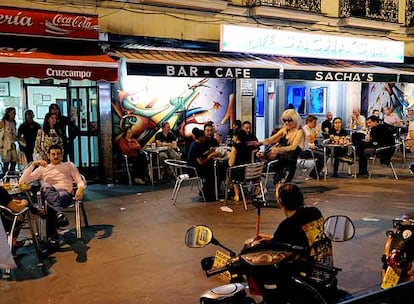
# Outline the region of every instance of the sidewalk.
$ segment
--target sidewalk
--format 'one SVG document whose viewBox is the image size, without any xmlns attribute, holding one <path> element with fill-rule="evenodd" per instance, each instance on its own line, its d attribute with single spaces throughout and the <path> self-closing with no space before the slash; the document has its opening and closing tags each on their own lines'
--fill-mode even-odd
<svg viewBox="0 0 414 304">
<path fill-rule="evenodd" d="M 255 210 L 244 211 L 243 204 L 231 204 L 232 213 L 219 211 L 222 202 L 205 203 L 193 202 L 197 195 L 197 188 L 183 187 L 178 196 L 177 207 L 170 204 L 171 188 L 158 190 L 149 186 L 134 186 L 116 185 L 112 188 L 105 185 L 90 185 L 86 192 L 85 205 L 91 227 L 83 230 L 85 244 L 77 242 L 71 233 L 67 238 L 71 246 L 67 251 L 54 253 L 46 262 L 49 273 L 44 275 L 36 268 L 34 254 L 19 259 L 23 262 L 16 272 L 20 277 L 12 281 L 0 281 L 1 304 L 28 303 L 86 303 L 107 304 L 118 303 L 160 304 L 178 303 L 182 304 L 199 303 L 198 297 L 206 289 L 222 283 L 216 278 L 206 278 L 199 266 L 200 258 L 213 254 L 217 248 L 212 245 L 202 249 L 188 249 L 184 243 L 184 235 L 187 228 L 195 224 L 210 225 L 219 241 L 237 251 L 245 240 L 255 233 Z M 391 218 L 414 211 L 414 196 L 413 179 L 406 169 L 398 168 L 401 179 L 396 180 L 380 175 L 371 180 L 347 178 L 300 182 L 308 204 L 319 206 L 326 217 L 333 214 L 346 214 L 353 220 L 356 226 L 356 237 L 347 243 L 334 243 L 335 264 L 343 269 L 338 278 L 341 287 L 351 292 L 358 292 L 371 288 L 377 288 L 380 279 L 381 257 L 385 240 L 385 231 L 391 228 Z M 271 234 L 284 216 L 279 209 L 267 209 L 262 211 L 261 232 Z M 69 214 L 71 225 L 74 224 L 73 215 Z"/>
</svg>

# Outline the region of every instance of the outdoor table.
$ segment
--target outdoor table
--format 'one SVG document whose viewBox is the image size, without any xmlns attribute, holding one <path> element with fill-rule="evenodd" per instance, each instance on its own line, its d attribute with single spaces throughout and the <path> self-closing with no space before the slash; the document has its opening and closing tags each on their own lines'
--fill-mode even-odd
<svg viewBox="0 0 414 304">
<path fill-rule="evenodd" d="M 351 142 L 341 143 L 342 144 L 329 142 L 325 142 L 323 143 L 322 143 L 324 154 L 324 179 L 325 181 L 327 176 L 328 170 L 327 163 L 329 156 L 327 152 L 330 150 L 331 166 L 333 169 L 334 157 L 334 152 L 336 147 L 347 148 L 352 150 L 353 154 L 353 158 L 354 162 L 353 161 L 354 171 L 354 176 L 355 180 L 357 178 L 357 174 L 356 169 L 357 171 L 356 162 L 356 151 L 355 146 L 353 146 Z"/>
<path fill-rule="evenodd" d="M 158 179 L 160 179 L 161 173 L 161 168 L 159 154 L 160 152 L 165 151 L 169 149 L 168 147 L 157 147 L 153 148 L 151 147 L 147 147 L 143 150 L 148 153 L 149 157 L 149 173 L 152 185 L 154 185 L 154 177 L 153 173 L 155 168 L 156 170 L 157 168 Z M 154 168 L 153 161 L 153 157 L 155 157 L 156 167 Z"/>
</svg>

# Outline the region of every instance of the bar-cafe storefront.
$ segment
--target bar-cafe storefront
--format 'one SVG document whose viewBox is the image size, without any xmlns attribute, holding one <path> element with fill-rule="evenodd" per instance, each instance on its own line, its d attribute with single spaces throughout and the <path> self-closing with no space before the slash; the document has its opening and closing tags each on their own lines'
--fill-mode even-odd
<svg viewBox="0 0 414 304">
<path fill-rule="evenodd" d="M 90 180 L 98 180 L 104 177 L 102 166 L 106 167 L 102 148 L 105 144 L 105 135 L 110 138 L 111 125 L 105 125 L 105 108 L 110 114 L 110 83 L 118 81 L 118 63 L 98 49 L 97 17 L 54 12 L 11 8 L 0 8 L 0 15 L 7 16 L 17 16 L 26 21 L 24 27 L 22 22 L 14 24 L 2 23 L 0 29 L 4 38 L 0 44 L 0 112 L 4 113 L 5 107 L 16 107 L 16 121 L 18 126 L 24 121 L 24 110 L 29 109 L 33 110 L 36 121 L 42 125 L 50 103 L 57 103 L 60 107 L 63 115 L 68 116 L 79 127 L 80 133 L 74 140 L 69 152 L 70 158 L 80 169 L 83 174 Z M 89 20 L 85 27 L 73 24 L 62 24 L 63 20 L 76 20 Z M 61 28 L 59 35 L 56 28 Z M 49 30 L 54 26 L 54 31 Z"/>
</svg>

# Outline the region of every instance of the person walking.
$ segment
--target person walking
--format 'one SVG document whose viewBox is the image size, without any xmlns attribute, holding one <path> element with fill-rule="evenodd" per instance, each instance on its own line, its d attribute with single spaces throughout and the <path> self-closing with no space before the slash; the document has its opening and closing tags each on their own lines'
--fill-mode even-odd
<svg viewBox="0 0 414 304">
<path fill-rule="evenodd" d="M 23 123 L 19 126 L 18 131 L 18 138 L 21 139 L 24 144 L 20 144 L 20 151 L 24 152 L 28 164 L 33 160 L 33 155 L 35 143 L 38 131 L 41 127 L 40 124 L 34 121 L 34 114 L 32 110 L 29 109 L 25 111 L 25 118 Z"/>
</svg>

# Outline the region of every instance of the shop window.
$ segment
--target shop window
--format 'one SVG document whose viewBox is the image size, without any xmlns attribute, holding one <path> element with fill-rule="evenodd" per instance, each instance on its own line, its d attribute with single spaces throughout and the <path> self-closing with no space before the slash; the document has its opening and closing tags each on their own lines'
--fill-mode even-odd
<svg viewBox="0 0 414 304">
<path fill-rule="evenodd" d="M 287 85 L 286 88 L 286 101 L 285 108 L 289 108 L 293 107 L 299 114 L 305 114 L 306 104 L 306 88 L 305 86 L 297 85 Z"/>
<path fill-rule="evenodd" d="M 312 87 L 314 88 L 310 88 L 309 101 L 309 113 L 312 114 L 321 114 L 325 113 L 327 98 L 327 88 L 325 87 Z"/>
</svg>

